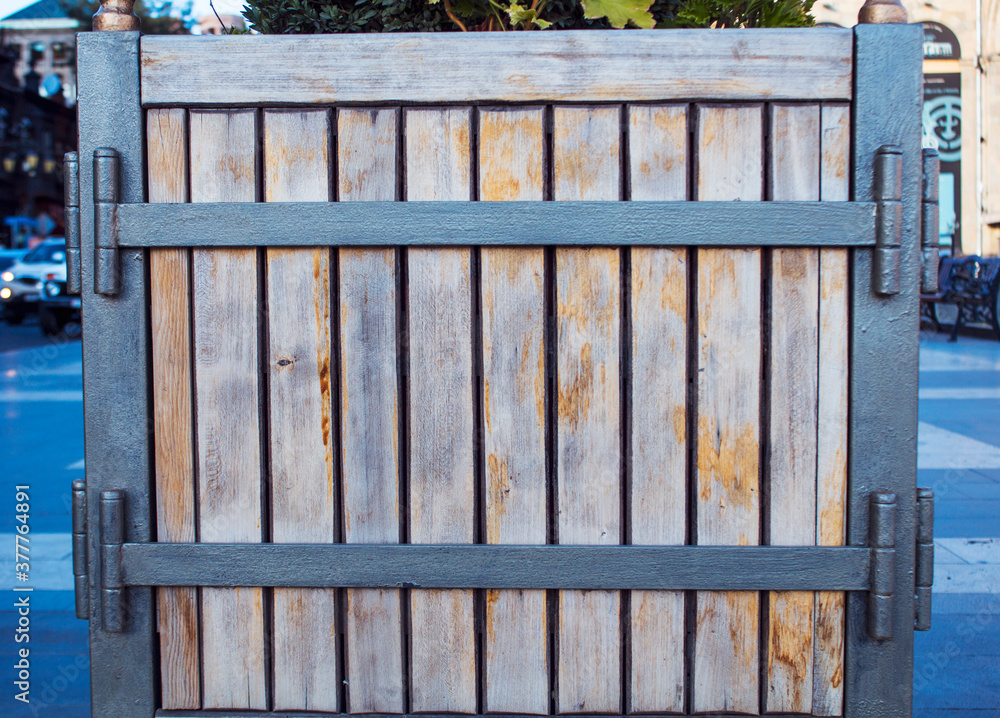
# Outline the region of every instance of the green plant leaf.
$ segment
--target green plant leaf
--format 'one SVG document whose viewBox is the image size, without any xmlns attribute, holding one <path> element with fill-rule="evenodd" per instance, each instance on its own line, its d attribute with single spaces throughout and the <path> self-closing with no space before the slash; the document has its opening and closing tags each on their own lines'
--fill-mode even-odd
<svg viewBox="0 0 1000 718">
<path fill-rule="evenodd" d="M 542 29 L 546 29 L 552 25 L 551 22 L 541 19 L 538 15 L 538 9 L 527 8 L 514 2 L 506 10 L 512 25 L 529 28 L 533 26 Z"/>
<path fill-rule="evenodd" d="M 582 0 L 585 18 L 590 19 L 606 18 L 611 25 L 616 28 L 623 28 L 630 23 L 640 28 L 651 29 L 655 24 L 655 20 L 649 9 L 652 4 L 652 0 Z"/>
</svg>

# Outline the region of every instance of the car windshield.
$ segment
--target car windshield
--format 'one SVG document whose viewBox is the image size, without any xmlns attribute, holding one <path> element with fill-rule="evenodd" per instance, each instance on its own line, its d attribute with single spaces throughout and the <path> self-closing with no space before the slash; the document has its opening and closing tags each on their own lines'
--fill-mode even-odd
<svg viewBox="0 0 1000 718">
<path fill-rule="evenodd" d="M 27 254 L 21 261 L 24 263 L 59 263 L 65 261 L 65 244 L 44 244 L 39 246 Z"/>
</svg>

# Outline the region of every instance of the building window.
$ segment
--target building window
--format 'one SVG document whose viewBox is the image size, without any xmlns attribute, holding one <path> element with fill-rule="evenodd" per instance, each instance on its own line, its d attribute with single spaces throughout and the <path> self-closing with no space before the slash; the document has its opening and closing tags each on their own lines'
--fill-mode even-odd
<svg viewBox="0 0 1000 718">
<path fill-rule="evenodd" d="M 36 42 L 31 45 L 30 62 L 33 65 L 44 60 L 46 45 L 42 42 Z"/>
<path fill-rule="evenodd" d="M 53 63 L 59 65 L 69 64 L 73 62 L 73 49 L 72 44 L 63 42 L 55 42 L 50 46 L 52 47 Z"/>
</svg>

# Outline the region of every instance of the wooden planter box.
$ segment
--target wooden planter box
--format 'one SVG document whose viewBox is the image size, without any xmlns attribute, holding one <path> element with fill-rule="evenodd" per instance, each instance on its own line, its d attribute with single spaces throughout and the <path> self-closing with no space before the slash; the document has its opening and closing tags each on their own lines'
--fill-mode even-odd
<svg viewBox="0 0 1000 718">
<path fill-rule="evenodd" d="M 81 194 L 89 520 L 93 527 L 88 569 L 95 708 L 97 716 L 242 715 L 244 711 L 403 714 L 799 714 L 870 717 L 908 714 L 914 614 L 916 341 L 920 211 L 919 27 L 875 25 L 844 29 L 186 38 L 103 32 L 80 35 Z M 497 545 L 497 551 L 403 553 L 392 544 Z M 513 554 L 500 547 L 546 545 L 605 548 Z M 114 547 L 116 573 L 99 547 Z"/>
</svg>

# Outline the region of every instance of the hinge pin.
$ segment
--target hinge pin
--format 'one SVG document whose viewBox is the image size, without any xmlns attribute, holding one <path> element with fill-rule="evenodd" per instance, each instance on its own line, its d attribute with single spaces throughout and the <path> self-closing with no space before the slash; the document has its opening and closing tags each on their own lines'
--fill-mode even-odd
<svg viewBox="0 0 1000 718">
<path fill-rule="evenodd" d="M 873 262 L 873 283 L 876 293 L 883 295 L 894 295 L 899 293 L 900 285 L 900 260 L 902 236 L 902 148 L 894 145 L 884 145 L 877 152 L 874 170 L 876 211 L 876 240 Z"/>
<path fill-rule="evenodd" d="M 871 495 L 869 521 L 869 544 L 871 551 L 868 628 L 870 637 L 876 640 L 884 640 L 891 639 L 893 634 L 893 618 L 892 611 L 895 582 L 895 529 L 896 495 L 888 492 L 877 492 Z"/>
<path fill-rule="evenodd" d="M 101 492 L 100 505 L 101 537 L 100 535 L 101 550 L 102 624 L 105 631 L 116 633 L 124 631 L 124 582 L 122 556 L 122 548 L 124 541 L 124 493 L 120 490 L 107 490 Z"/>
<path fill-rule="evenodd" d="M 78 479 L 72 482 L 72 553 L 75 594 L 75 606 L 77 619 L 89 619 L 89 591 L 87 531 L 87 507 L 86 484 L 85 479 Z"/>
<path fill-rule="evenodd" d="M 921 208 L 921 292 L 928 293 L 938 292 L 939 247 L 940 241 L 939 214 L 939 186 L 940 164 L 939 155 L 937 149 L 925 148 L 923 152 L 923 188 Z"/>
<path fill-rule="evenodd" d="M 94 291 L 105 296 L 116 296 L 120 289 L 120 272 L 118 250 L 117 208 L 119 195 L 119 154 L 114 148 L 99 148 L 94 151 L 93 169 L 94 193 Z"/>
<path fill-rule="evenodd" d="M 930 630 L 931 622 L 932 590 L 934 555 L 933 532 L 934 510 L 934 492 L 929 488 L 917 488 L 917 533 L 915 579 L 915 630 L 924 631 Z"/>
<path fill-rule="evenodd" d="M 67 269 L 67 291 L 72 294 L 79 294 L 82 290 L 81 249 L 79 156 L 77 152 L 67 152 L 64 157 L 65 224 L 66 255 Z"/>
</svg>

